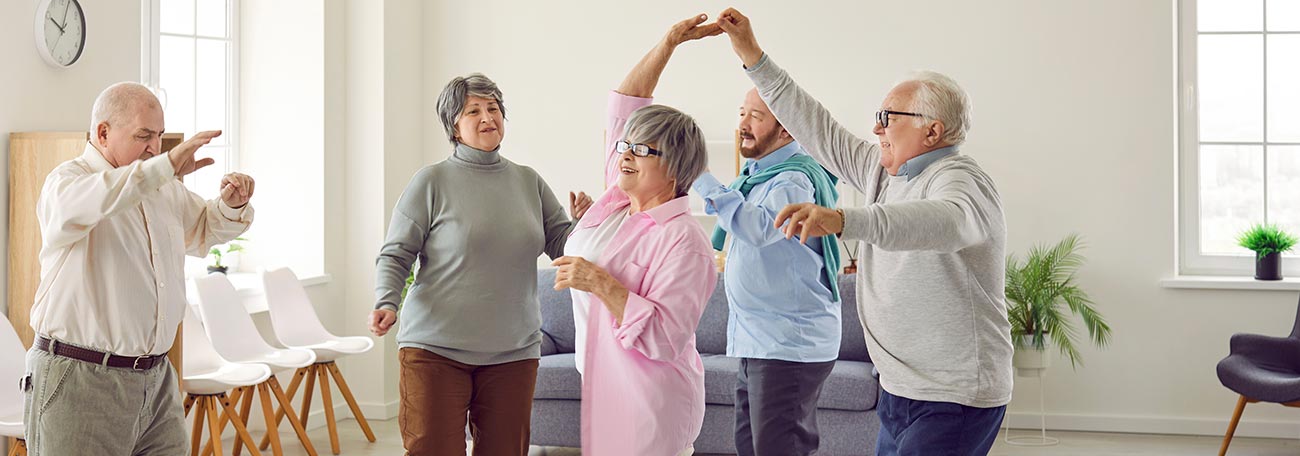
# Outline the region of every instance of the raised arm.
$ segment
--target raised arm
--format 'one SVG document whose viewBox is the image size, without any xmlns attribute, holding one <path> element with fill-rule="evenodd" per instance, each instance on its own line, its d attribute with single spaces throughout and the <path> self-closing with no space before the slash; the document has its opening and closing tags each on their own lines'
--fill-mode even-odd
<svg viewBox="0 0 1300 456">
<path fill-rule="evenodd" d="M 854 135 L 834 119 L 826 108 L 796 84 L 790 76 L 766 55 L 757 42 L 749 19 L 734 9 L 727 9 L 719 17 L 717 22 L 727 33 L 736 54 L 741 60 L 760 95 L 781 123 L 809 154 L 828 170 L 866 195 L 875 196 L 875 186 L 883 170 L 879 165 L 880 150 L 878 146 Z"/>
<path fill-rule="evenodd" d="M 673 25 L 661 40 L 633 67 L 619 86 L 610 97 L 608 108 L 608 119 L 605 141 L 605 153 L 606 187 L 614 185 L 618 178 L 617 159 L 618 155 L 615 149 L 615 142 L 623 138 L 624 127 L 632 112 L 651 103 L 654 91 L 662 73 L 677 46 L 685 42 L 722 34 L 722 29 L 715 23 L 702 25 L 707 19 L 707 15 L 701 14 Z"/>
</svg>

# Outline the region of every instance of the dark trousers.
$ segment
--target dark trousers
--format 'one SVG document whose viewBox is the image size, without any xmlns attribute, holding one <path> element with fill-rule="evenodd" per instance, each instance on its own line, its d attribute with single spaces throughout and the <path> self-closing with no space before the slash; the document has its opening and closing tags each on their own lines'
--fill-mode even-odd
<svg viewBox="0 0 1300 456">
<path fill-rule="evenodd" d="M 441 455 L 464 455 L 466 451 L 465 431 L 467 420 L 474 441 L 473 454 L 477 456 L 525 456 L 528 452 L 532 400 L 539 360 L 531 359 L 494 365 L 478 366 L 460 363 L 425 350 L 410 347 L 398 350 L 401 369 L 399 384 L 401 396 L 398 420 L 407 454 L 412 456 Z"/>
<path fill-rule="evenodd" d="M 914 400 L 893 395 L 882 389 L 877 406 L 877 410 L 881 423 L 876 452 L 877 456 L 914 456 L 987 455 L 995 441 L 1005 412 L 1005 406 L 990 408 L 976 408 L 953 403 Z"/>
<path fill-rule="evenodd" d="M 735 403 L 736 417 L 736 447 L 739 456 L 779 455 L 784 456 L 812 455 L 817 451 L 819 444 L 816 416 L 817 403 L 823 384 L 830 374 L 835 361 L 808 363 L 761 359 L 741 358 L 738 371 Z"/>
</svg>

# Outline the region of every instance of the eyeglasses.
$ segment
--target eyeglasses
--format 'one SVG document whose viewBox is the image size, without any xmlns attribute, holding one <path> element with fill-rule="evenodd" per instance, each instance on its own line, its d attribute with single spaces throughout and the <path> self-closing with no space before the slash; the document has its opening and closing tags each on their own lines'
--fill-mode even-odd
<svg viewBox="0 0 1300 456">
<path fill-rule="evenodd" d="M 616 151 L 620 154 L 631 150 L 632 154 L 639 157 L 658 156 L 663 156 L 662 152 L 652 148 L 645 144 L 633 144 L 626 140 L 620 140 L 616 142 Z"/>
<path fill-rule="evenodd" d="M 880 110 L 875 113 L 876 122 L 880 124 L 882 128 L 887 128 L 889 125 L 889 115 L 901 115 L 919 117 L 926 117 L 925 115 L 916 113 L 886 110 Z"/>
</svg>

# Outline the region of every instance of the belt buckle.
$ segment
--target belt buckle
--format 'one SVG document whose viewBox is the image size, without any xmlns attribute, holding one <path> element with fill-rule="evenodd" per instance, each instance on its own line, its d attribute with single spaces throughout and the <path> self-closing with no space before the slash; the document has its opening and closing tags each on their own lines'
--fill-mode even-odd
<svg viewBox="0 0 1300 456">
<path fill-rule="evenodd" d="M 139 357 L 135 357 L 132 365 L 132 369 L 135 370 L 146 370 L 139 367 L 139 364 L 142 360 L 147 358 L 147 356 L 137 356 Z"/>
</svg>

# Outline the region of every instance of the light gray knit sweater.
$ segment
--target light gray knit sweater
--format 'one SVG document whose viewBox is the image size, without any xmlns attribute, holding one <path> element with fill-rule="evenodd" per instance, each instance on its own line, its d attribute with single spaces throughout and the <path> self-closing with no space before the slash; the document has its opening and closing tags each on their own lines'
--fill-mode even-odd
<svg viewBox="0 0 1300 456">
<path fill-rule="evenodd" d="M 915 400 L 950 402 L 981 408 L 1001 406 L 1010 402 L 1012 387 L 1012 347 L 1004 293 L 1006 227 L 999 195 L 990 177 L 969 157 L 957 154 L 933 162 L 916 177 L 890 176 L 880 164 L 880 146 L 855 136 L 835 121 L 823 106 L 795 84 L 792 78 L 766 55 L 746 71 L 776 117 L 802 146 L 831 172 L 867 196 L 866 207 L 845 209 L 844 241 L 859 241 L 861 265 L 857 276 L 858 306 L 870 355 L 879 372 L 881 386 L 891 394 Z"/>
</svg>

